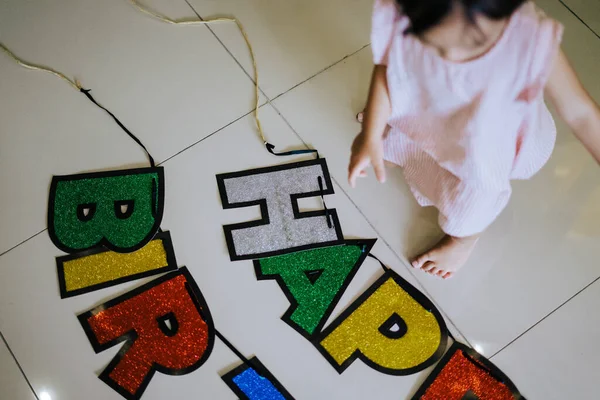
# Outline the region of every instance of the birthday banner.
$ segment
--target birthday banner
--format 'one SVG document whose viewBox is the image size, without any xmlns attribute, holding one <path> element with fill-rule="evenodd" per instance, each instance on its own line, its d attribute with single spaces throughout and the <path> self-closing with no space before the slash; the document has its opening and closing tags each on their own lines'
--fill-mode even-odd
<svg viewBox="0 0 600 400">
<path fill-rule="evenodd" d="M 523 398 L 509 378 L 489 361 L 469 347 L 455 342 L 447 349 L 450 335 L 442 315 L 425 295 L 382 263 L 382 275 L 326 327 L 326 322 L 367 256 L 378 259 L 370 252 L 377 239 L 344 239 L 337 211 L 326 207 L 325 197 L 335 193 L 326 162 L 315 149 L 301 149 L 277 153 L 265 137 L 259 118 L 259 98 L 258 75 L 254 61 L 254 117 L 259 135 L 267 151 L 276 156 L 307 154 L 317 155 L 313 160 L 217 175 L 216 180 L 224 209 L 259 206 L 262 216 L 260 220 L 223 226 L 224 236 L 231 261 L 251 260 L 258 280 L 276 280 L 290 305 L 280 320 L 303 337 L 315 348 L 315 355 L 324 357 L 334 370 L 341 374 L 354 362 L 360 362 L 381 373 L 400 376 L 414 374 L 434 364 L 439 363 L 412 398 L 428 400 L 518 400 Z M 257 357 L 246 358 L 219 332 L 200 288 L 187 268 L 178 266 L 170 232 L 161 230 L 166 186 L 163 167 L 158 167 L 147 148 L 113 113 L 96 101 L 89 90 L 57 70 L 23 60 L 0 42 L 0 50 L 18 64 L 31 70 L 45 71 L 63 80 L 111 117 L 114 121 L 148 156 L 150 167 L 52 177 L 47 214 L 48 233 L 56 247 L 67 254 L 56 257 L 59 292 L 62 299 L 78 296 L 115 285 L 154 276 L 153 280 L 76 316 L 95 354 L 120 345 L 119 351 L 99 375 L 100 380 L 126 399 L 140 399 L 157 371 L 171 376 L 189 374 L 202 367 L 210 356 L 216 340 L 221 340 L 242 362 L 220 377 L 241 400 L 285 400 L 294 398 Z M 244 38 L 252 61 L 255 57 L 245 30 L 237 18 L 191 19 L 172 19 L 141 4 L 136 0 L 129 1 L 137 10 L 164 23 L 183 25 L 229 22 L 235 24 Z M 320 196 L 323 201 L 323 211 L 300 212 L 298 199 Z"/>
<path fill-rule="evenodd" d="M 231 261 L 251 260 L 258 280 L 276 280 L 290 305 L 281 319 L 314 346 L 315 350 L 341 375 L 353 362 L 361 362 L 384 374 L 397 375 L 415 374 L 434 364 L 438 364 L 412 399 L 495 400 L 523 399 L 513 383 L 488 360 L 465 345 L 455 342 L 447 349 L 449 333 L 442 315 L 426 296 L 391 269 L 382 264 L 382 275 L 326 327 L 326 322 L 358 270 L 370 254 L 377 239 L 344 239 L 336 209 L 301 212 L 297 201 L 302 198 L 327 196 L 335 193 L 325 159 L 318 159 L 217 175 L 216 179 L 224 209 L 259 206 L 263 217 L 259 220 L 223 226 L 224 235 Z M 163 167 L 154 167 L 53 177 L 48 204 L 48 232 L 56 247 L 69 254 L 55 258 L 61 298 L 73 297 L 121 283 L 155 275 L 161 275 L 149 282 L 77 316 L 94 352 L 98 353 L 115 346 L 121 346 L 118 353 L 99 375 L 101 380 L 126 399 L 140 399 L 156 371 L 170 375 L 189 374 L 202 366 L 210 356 L 216 337 L 233 347 L 218 331 L 200 288 L 186 267 L 178 267 L 170 234 L 160 228 L 164 210 L 165 181 Z M 220 377 L 240 399 L 258 400 L 294 398 L 257 357 L 247 359 L 240 355 L 242 363 Z"/>
</svg>

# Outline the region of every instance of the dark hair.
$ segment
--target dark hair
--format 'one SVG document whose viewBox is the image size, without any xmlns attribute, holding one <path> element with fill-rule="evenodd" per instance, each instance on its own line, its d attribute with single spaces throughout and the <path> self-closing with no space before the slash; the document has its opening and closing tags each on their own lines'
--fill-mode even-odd
<svg viewBox="0 0 600 400">
<path fill-rule="evenodd" d="M 410 19 L 410 26 L 405 30 L 404 34 L 410 34 L 419 35 L 439 24 L 452 10 L 454 6 L 459 5 L 463 7 L 466 16 L 470 21 L 474 21 L 474 16 L 479 13 L 491 19 L 498 20 L 508 17 L 522 5 L 527 0 L 396 0 L 402 11 Z"/>
</svg>

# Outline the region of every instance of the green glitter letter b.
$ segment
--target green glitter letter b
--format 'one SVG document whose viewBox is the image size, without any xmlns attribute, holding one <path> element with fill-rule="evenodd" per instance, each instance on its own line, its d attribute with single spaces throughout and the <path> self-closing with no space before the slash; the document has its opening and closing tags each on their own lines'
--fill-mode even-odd
<svg viewBox="0 0 600 400">
<path fill-rule="evenodd" d="M 164 173 L 162 167 L 156 167 L 53 177 L 50 191 L 48 213 L 48 226 L 51 239 L 58 248 L 69 253 L 83 250 L 102 244 L 109 249 L 118 252 L 131 252 L 141 248 L 154 237 L 159 228 L 162 219 L 164 203 Z"/>
<path fill-rule="evenodd" d="M 346 240 L 340 245 L 323 246 L 303 251 L 281 255 L 254 261 L 256 274 L 258 280 L 275 279 L 292 305 L 281 318 L 305 337 L 309 339 L 321 329 L 348 285 L 367 256 L 375 241 L 370 239 L 364 240 Z"/>
</svg>

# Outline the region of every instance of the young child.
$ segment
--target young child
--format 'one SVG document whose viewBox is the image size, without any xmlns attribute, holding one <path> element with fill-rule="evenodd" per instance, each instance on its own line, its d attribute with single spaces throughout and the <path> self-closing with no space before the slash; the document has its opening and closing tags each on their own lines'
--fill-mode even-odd
<svg viewBox="0 0 600 400">
<path fill-rule="evenodd" d="M 446 235 L 437 245 L 414 260 L 412 266 L 443 278 L 449 278 L 465 263 L 480 235 L 504 209 L 511 195 L 511 179 L 529 179 L 541 169 L 551 155 L 556 137 L 554 122 L 544 102 L 544 92 L 555 106 L 557 111 L 596 160 L 600 162 L 600 109 L 586 92 L 560 48 L 563 28 L 559 23 L 544 15 L 532 2 L 523 0 L 376 0 L 373 17 L 372 48 L 375 65 L 361 133 L 354 140 L 349 168 L 349 183 L 355 188 L 356 178 L 366 176 L 365 169 L 371 164 L 380 183 L 385 181 L 384 161 L 401 166 L 407 182 L 420 206 L 435 206 L 439 211 L 439 223 Z"/>
</svg>

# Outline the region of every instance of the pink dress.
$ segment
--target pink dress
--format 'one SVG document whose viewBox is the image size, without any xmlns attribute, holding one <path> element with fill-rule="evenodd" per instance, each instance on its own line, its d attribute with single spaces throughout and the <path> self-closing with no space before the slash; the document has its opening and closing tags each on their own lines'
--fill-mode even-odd
<svg viewBox="0 0 600 400">
<path fill-rule="evenodd" d="M 480 233 L 490 225 L 506 206 L 511 196 L 511 179 L 528 179 L 541 169 L 551 155 L 556 137 L 556 126 L 543 100 L 543 92 L 562 38 L 562 25 L 545 16 L 529 1 L 512 15 L 501 37 L 491 50 L 477 59 L 463 63 L 455 63 L 442 58 L 414 37 L 402 34 L 410 21 L 398 11 L 395 0 L 376 0 L 373 17 L 372 48 L 375 64 L 387 64 L 387 78 L 392 107 L 388 134 L 384 142 L 384 159 L 402 166 L 406 180 L 420 205 L 434 206 L 440 211 L 439 222 L 442 229 L 452 236 L 463 237 Z"/>
</svg>

